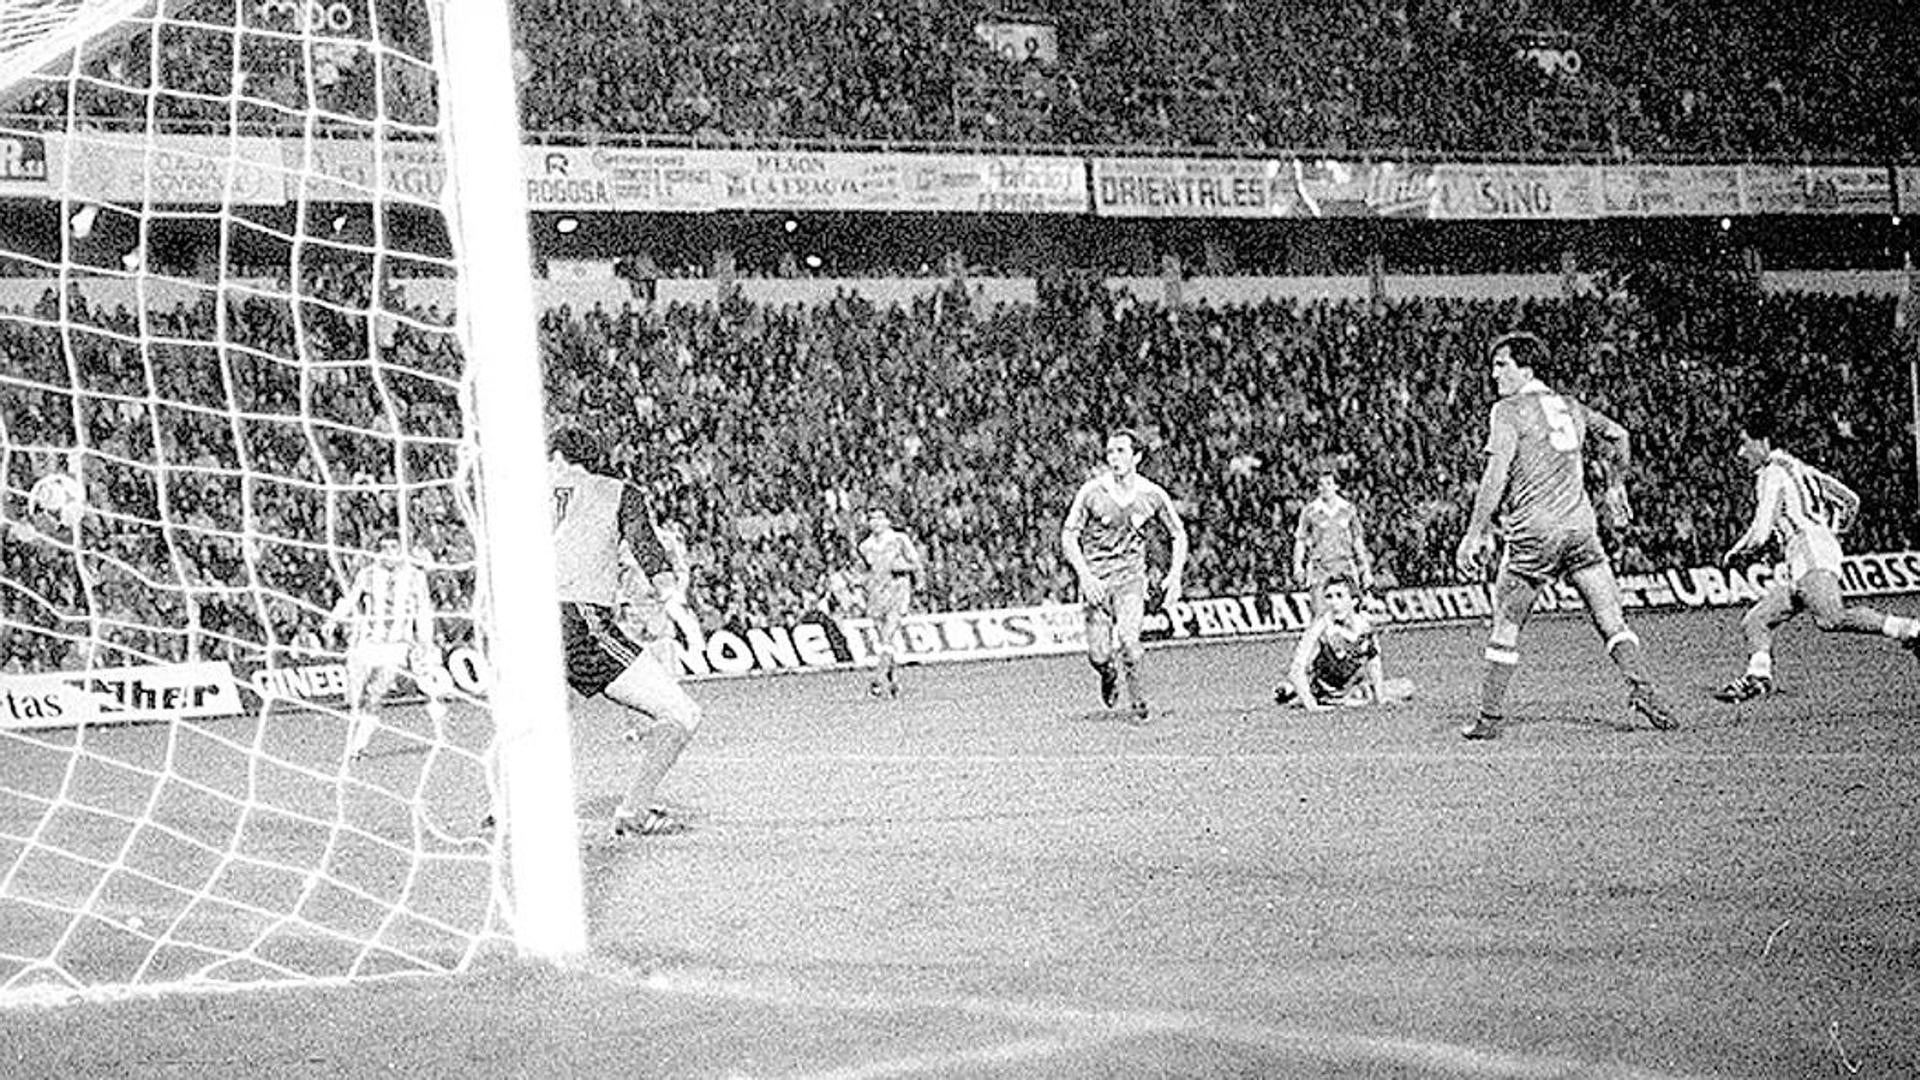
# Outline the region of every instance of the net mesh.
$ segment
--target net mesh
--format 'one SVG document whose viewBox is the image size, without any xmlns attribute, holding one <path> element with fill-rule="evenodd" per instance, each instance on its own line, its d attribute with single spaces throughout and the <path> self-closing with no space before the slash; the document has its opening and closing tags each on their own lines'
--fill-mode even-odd
<svg viewBox="0 0 1920 1080">
<path fill-rule="evenodd" d="M 458 258 L 448 231 L 433 27 L 423 0 L 165 0 L 159 4 L 11 3 L 0 21 L 0 199 L 16 200 L 0 230 L 0 598 L 0 706 L 0 1000 L 186 986 L 235 986 L 459 970 L 499 940 L 512 916 L 494 841 L 479 825 L 493 811 L 478 540 L 471 486 L 476 450 L 463 349 L 450 313 Z M 385 537 L 427 575 L 435 628 L 431 650 L 415 648 L 365 757 L 350 753 L 347 646 L 327 616 Z"/>
</svg>

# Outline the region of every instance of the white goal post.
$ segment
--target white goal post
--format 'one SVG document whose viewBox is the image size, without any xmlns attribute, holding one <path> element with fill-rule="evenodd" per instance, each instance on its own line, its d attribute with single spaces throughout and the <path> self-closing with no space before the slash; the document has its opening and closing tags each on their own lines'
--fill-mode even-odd
<svg viewBox="0 0 1920 1080">
<path fill-rule="evenodd" d="M 224 989 L 462 971 L 495 951 L 562 960 L 587 950 L 564 673 L 553 581 L 543 402 L 507 0 L 0 0 L 0 1004 L 187 989 Z M 359 569 L 374 564 L 418 569 L 430 602 L 430 639 L 404 642 L 392 694 L 361 711 L 350 693 L 378 619 L 335 610 Z"/>
</svg>

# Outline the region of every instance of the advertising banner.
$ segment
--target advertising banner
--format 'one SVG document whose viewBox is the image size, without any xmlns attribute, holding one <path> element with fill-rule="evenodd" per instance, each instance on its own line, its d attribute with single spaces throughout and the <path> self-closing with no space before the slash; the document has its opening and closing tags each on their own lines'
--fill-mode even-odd
<svg viewBox="0 0 1920 1080">
<path fill-rule="evenodd" d="M 287 200 L 284 157 L 281 141 L 267 138 L 182 135 L 170 135 L 150 143 L 138 137 L 104 133 L 62 138 L 67 174 L 73 195 L 108 202 L 210 205 L 281 205 Z"/>
<path fill-rule="evenodd" d="M 1885 167 L 1851 166 L 1792 166 L 1746 165 L 1741 167 L 1745 197 L 1744 209 L 1747 214 L 1833 214 L 1866 215 L 1891 213 L 1893 208 L 1892 176 Z"/>
<path fill-rule="evenodd" d="M 1329 160 L 1271 162 L 1270 174 L 1275 178 L 1268 193 L 1274 212 L 1317 217 L 1365 216 L 1430 217 L 1438 188 L 1433 166 L 1378 162 L 1358 163 Z M 1290 173 L 1292 181 L 1290 190 L 1279 181 Z"/>
<path fill-rule="evenodd" d="M 0 132 L 0 195 L 41 196 L 46 194 L 50 170 L 47 140 L 41 136 L 14 132 Z"/>
<path fill-rule="evenodd" d="M 1290 212 L 1298 203 L 1290 170 L 1283 170 L 1277 162 L 1236 159 L 1124 158 L 1097 158 L 1092 161 L 1093 210 L 1100 215 L 1114 217 L 1265 217 Z M 1279 209 L 1269 192 L 1277 184 Z"/>
<path fill-rule="evenodd" d="M 1920 214 L 1920 166 L 1900 166 L 1895 169 L 1896 211 L 1903 215 L 1911 215 Z"/>
<path fill-rule="evenodd" d="M 1433 217 L 1457 220 L 1498 220 L 1590 219 L 1602 215 L 1601 184 L 1598 167 L 1563 165 L 1454 164 L 1433 166 L 1437 191 L 1433 209 Z"/>
<path fill-rule="evenodd" d="M 394 199 L 428 203 L 437 201 L 445 182 L 445 165 L 437 143 L 328 139 L 312 142 L 309 153 L 296 141 L 283 142 L 290 197 L 322 201 L 357 202 Z"/>
<path fill-rule="evenodd" d="M 137 667 L 0 676 L 0 729 L 26 729 L 231 716 L 240 712 L 240 701 L 231 670 L 225 662 L 195 662 Z"/>
<path fill-rule="evenodd" d="M 1682 216 L 1737 216 L 1743 212 L 1740 167 L 1728 166 L 1609 166 L 1602 168 L 1602 195 L 1604 212 L 1609 216 L 1640 217 Z"/>
</svg>

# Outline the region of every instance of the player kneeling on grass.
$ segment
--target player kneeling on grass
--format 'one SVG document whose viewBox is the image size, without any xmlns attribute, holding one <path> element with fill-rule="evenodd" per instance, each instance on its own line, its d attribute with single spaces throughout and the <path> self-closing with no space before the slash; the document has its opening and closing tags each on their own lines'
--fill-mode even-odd
<svg viewBox="0 0 1920 1080">
<path fill-rule="evenodd" d="M 1286 681 L 1275 688 L 1275 702 L 1320 712 L 1341 705 L 1365 705 L 1407 700 L 1413 689 L 1410 679 L 1384 679 L 1378 637 L 1385 619 L 1383 611 L 1361 606 L 1352 578 L 1342 574 L 1325 581 L 1321 594 L 1326 607 L 1308 626 L 1294 649 Z"/>
<path fill-rule="evenodd" d="M 585 697 L 603 694 L 645 720 L 638 740 L 642 759 L 613 818 L 614 837 L 657 835 L 686 828 L 652 802 L 658 786 L 686 748 L 701 720 L 701 710 L 664 665 L 620 629 L 616 611 L 623 550 L 660 593 L 667 594 L 676 586 L 669 557 L 653 527 L 644 496 L 636 485 L 599 472 L 601 457 L 596 442 L 582 430 L 567 427 L 552 435 L 550 467 L 557 581 L 568 684 Z"/>
</svg>

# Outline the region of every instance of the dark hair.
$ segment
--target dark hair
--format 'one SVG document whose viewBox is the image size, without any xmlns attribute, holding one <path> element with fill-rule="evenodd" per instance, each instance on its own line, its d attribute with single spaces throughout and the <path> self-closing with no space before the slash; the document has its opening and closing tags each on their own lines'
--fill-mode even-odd
<svg viewBox="0 0 1920 1080">
<path fill-rule="evenodd" d="M 1357 583 L 1352 575 L 1344 572 L 1329 577 L 1322 585 L 1322 591 L 1337 584 L 1343 587 L 1357 599 L 1360 593 Z"/>
<path fill-rule="evenodd" d="M 1144 452 L 1144 445 L 1137 431 L 1129 427 L 1119 427 L 1110 431 L 1107 437 L 1109 441 L 1114 438 L 1123 436 L 1127 438 L 1136 452 Z"/>
<path fill-rule="evenodd" d="M 1516 366 L 1527 368 L 1537 375 L 1546 374 L 1551 357 L 1545 342 L 1536 334 L 1525 331 L 1517 331 L 1500 335 L 1487 346 L 1486 355 L 1489 360 L 1502 348 L 1506 348 Z"/>
<path fill-rule="evenodd" d="M 1740 426 L 1742 433 L 1754 439 L 1772 443 L 1776 430 L 1776 420 L 1772 408 L 1754 407 L 1747 410 L 1741 417 Z"/>
<path fill-rule="evenodd" d="M 557 429 L 550 434 L 548 442 L 551 452 L 559 454 L 562 458 L 583 468 L 600 469 L 602 458 L 601 449 L 597 439 L 583 429 L 573 426 L 566 426 Z"/>
</svg>

